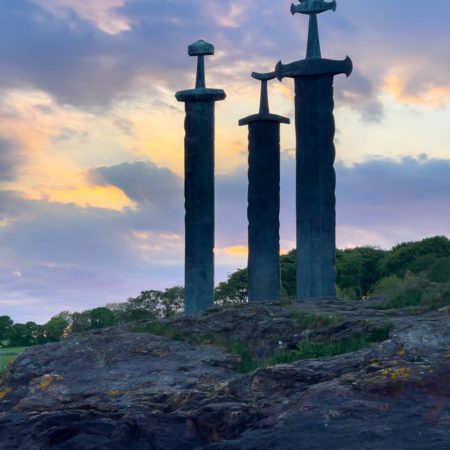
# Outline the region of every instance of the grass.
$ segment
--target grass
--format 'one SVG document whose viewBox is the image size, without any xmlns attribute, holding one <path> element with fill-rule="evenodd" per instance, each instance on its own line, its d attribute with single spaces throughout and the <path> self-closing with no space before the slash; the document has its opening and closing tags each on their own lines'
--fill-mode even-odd
<svg viewBox="0 0 450 450">
<path fill-rule="evenodd" d="M 277 352 L 271 357 L 259 362 L 258 368 L 269 367 L 278 364 L 292 363 L 300 360 L 327 357 L 331 357 L 357 351 L 366 348 L 371 344 L 377 342 L 381 342 L 389 338 L 390 332 L 392 328 L 391 324 L 386 324 L 383 326 L 373 330 L 365 336 L 361 337 L 352 337 L 338 341 L 320 342 L 312 342 L 306 339 L 299 342 L 296 349 L 291 351 L 283 351 Z"/>
<path fill-rule="evenodd" d="M 334 325 L 343 321 L 341 317 L 336 316 L 319 314 L 309 313 L 299 310 L 297 306 L 291 308 L 292 316 L 297 322 L 298 326 L 303 330 L 317 330 L 325 328 Z"/>
<path fill-rule="evenodd" d="M 437 309 L 441 307 L 450 305 L 450 289 L 444 290 L 439 286 L 437 287 L 430 287 L 423 289 L 408 289 L 394 296 L 383 303 L 373 306 L 373 309 L 380 310 L 385 310 L 407 308 L 414 310 L 425 311 Z"/>
<path fill-rule="evenodd" d="M 381 304 L 374 306 L 373 309 L 380 310 L 394 309 L 414 307 L 418 306 L 421 304 L 423 293 L 424 292 L 419 290 L 413 289 L 408 289 L 385 302 Z"/>
<path fill-rule="evenodd" d="M 369 332 L 364 336 L 357 336 L 339 341 L 321 342 L 311 342 L 307 340 L 302 340 L 293 351 L 277 351 L 271 357 L 262 359 L 255 359 L 252 355 L 248 345 L 225 336 L 212 333 L 200 336 L 174 329 L 170 325 L 156 321 L 143 326 L 134 328 L 133 332 L 146 332 L 161 336 L 166 336 L 173 340 L 187 342 L 193 345 L 212 345 L 222 348 L 229 353 L 239 357 L 240 361 L 235 368 L 235 372 L 244 374 L 252 372 L 257 369 L 264 368 L 284 363 L 290 363 L 305 359 L 339 355 L 360 350 L 375 342 L 381 342 L 389 338 L 391 327 L 390 323 Z M 307 329 L 315 329 L 324 328 L 342 321 L 342 318 L 305 313 L 298 311 L 296 317 L 300 325 Z"/>
<path fill-rule="evenodd" d="M 6 371 L 10 363 L 12 363 L 18 355 L 24 351 L 27 347 L 10 347 L 8 348 L 1 348 L 0 351 L 0 376 L 2 376 Z"/>
<path fill-rule="evenodd" d="M 419 275 L 408 273 L 402 278 L 394 276 L 385 277 L 379 281 L 370 294 L 377 296 L 388 296 L 387 300 L 380 304 L 373 306 L 373 309 L 381 310 L 400 309 L 405 308 L 422 312 L 431 310 L 450 305 L 450 282 L 444 281 L 447 280 L 447 271 L 450 272 L 449 262 L 450 257 L 434 267 L 433 280 L 423 274 Z"/>
<path fill-rule="evenodd" d="M 185 332 L 174 328 L 168 325 L 163 322 L 158 321 L 154 321 L 143 326 L 136 326 L 132 328 L 132 332 L 141 332 L 153 334 L 159 336 L 165 336 L 175 341 L 180 341 L 187 342 L 193 344 L 197 344 L 195 336 L 191 333 Z"/>
<path fill-rule="evenodd" d="M 200 336 L 187 332 L 176 329 L 164 323 L 155 321 L 140 327 L 133 328 L 132 331 L 137 332 L 147 332 L 155 335 L 168 337 L 172 340 L 186 342 L 192 345 L 212 345 L 222 348 L 229 353 L 239 357 L 240 361 L 234 370 L 239 373 L 247 373 L 257 368 L 256 363 L 253 359 L 248 345 L 225 336 L 212 333 Z"/>
</svg>

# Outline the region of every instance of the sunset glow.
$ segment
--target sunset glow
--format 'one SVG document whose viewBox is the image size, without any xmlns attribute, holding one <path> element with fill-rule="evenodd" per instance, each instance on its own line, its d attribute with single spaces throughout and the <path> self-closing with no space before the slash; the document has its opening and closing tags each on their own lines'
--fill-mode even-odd
<svg viewBox="0 0 450 450">
<path fill-rule="evenodd" d="M 227 99 L 216 104 L 216 283 L 247 262 L 247 127 L 238 127 L 238 120 L 258 111 L 260 88 L 249 73 L 272 71 L 279 59 L 286 63 L 305 57 L 308 20 L 302 15 L 290 16 L 290 1 L 180 0 L 171 1 L 105 0 L 5 0 L 0 3 L 0 178 L 0 314 L 10 315 L 14 320 L 43 322 L 62 310 L 77 311 L 125 299 L 147 289 L 162 289 L 183 283 L 184 221 L 184 105 L 175 100 L 175 91 L 194 88 L 196 61 L 187 54 L 187 45 L 201 38 L 214 43 L 217 54 L 206 59 L 207 85 L 227 92 Z M 350 78 L 336 77 L 335 92 L 338 246 L 344 248 L 362 245 L 389 247 L 397 243 L 439 234 L 450 235 L 450 63 L 447 39 L 450 2 L 442 0 L 427 3 L 427 14 L 423 15 L 423 1 L 411 0 L 407 9 L 393 6 L 393 2 L 367 2 L 347 0 L 338 2 L 339 14 L 323 14 L 319 21 L 323 57 L 341 59 L 350 55 L 356 68 Z M 281 245 L 285 254 L 295 246 L 295 168 L 294 83 L 288 79 L 269 83 L 271 112 L 290 117 L 292 124 L 281 129 Z"/>
</svg>

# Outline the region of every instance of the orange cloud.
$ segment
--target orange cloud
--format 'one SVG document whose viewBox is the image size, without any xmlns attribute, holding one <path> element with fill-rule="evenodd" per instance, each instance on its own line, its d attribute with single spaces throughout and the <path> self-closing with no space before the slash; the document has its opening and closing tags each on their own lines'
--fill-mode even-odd
<svg viewBox="0 0 450 450">
<path fill-rule="evenodd" d="M 393 96 L 396 101 L 412 105 L 423 106 L 434 108 L 443 108 L 450 103 L 450 84 L 446 86 L 440 86 L 430 83 L 423 91 L 416 94 L 413 94 L 406 92 L 406 78 L 399 74 L 390 74 L 385 78 L 384 87 L 384 91 Z"/>
<path fill-rule="evenodd" d="M 80 186 L 82 187 L 63 189 L 59 188 L 41 188 L 40 190 L 24 192 L 24 198 L 31 200 L 40 200 L 45 199 L 49 201 L 65 204 L 74 204 L 81 207 L 94 207 L 121 211 L 127 207 L 133 207 L 134 203 L 128 198 L 122 190 L 114 186 Z"/>
<path fill-rule="evenodd" d="M 116 121 L 124 116 L 114 111 L 110 114 L 93 118 L 93 114 L 82 112 L 67 105 L 58 105 L 44 92 L 32 90 L 11 90 L 4 95 L 0 102 L 0 136 L 4 136 L 17 142 L 24 157 L 15 181 L 4 183 L 7 187 L 20 193 L 27 199 L 44 199 L 65 204 L 72 203 L 84 207 L 90 206 L 118 210 L 128 207 L 133 207 L 134 203 L 119 189 L 113 186 L 95 186 L 86 181 L 85 172 L 92 167 L 113 164 L 133 157 L 133 150 L 127 151 L 136 145 L 132 137 L 118 129 Z"/>
<path fill-rule="evenodd" d="M 233 246 L 222 248 L 217 248 L 216 247 L 215 252 L 219 254 L 224 254 L 230 256 L 247 256 L 248 254 L 248 246 L 239 245 L 237 246 Z"/>
</svg>

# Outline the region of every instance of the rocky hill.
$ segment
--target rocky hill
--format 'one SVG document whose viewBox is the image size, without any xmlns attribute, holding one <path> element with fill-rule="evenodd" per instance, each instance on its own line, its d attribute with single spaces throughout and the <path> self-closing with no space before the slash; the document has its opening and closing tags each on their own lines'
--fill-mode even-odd
<svg viewBox="0 0 450 450">
<path fill-rule="evenodd" d="M 244 449 L 449 450 L 450 443 L 450 306 L 431 312 L 383 308 L 383 299 L 364 302 L 316 301 L 300 305 L 247 305 L 221 310 L 212 310 L 200 317 L 135 323 L 68 337 L 63 342 L 30 348 L 15 361 L 0 383 L 0 449 L 27 449 L 177 449 Z"/>
</svg>

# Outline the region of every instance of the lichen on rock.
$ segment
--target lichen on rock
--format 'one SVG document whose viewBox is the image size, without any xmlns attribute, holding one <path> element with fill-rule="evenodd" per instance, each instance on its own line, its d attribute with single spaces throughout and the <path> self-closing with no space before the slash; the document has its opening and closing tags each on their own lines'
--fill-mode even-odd
<svg viewBox="0 0 450 450">
<path fill-rule="evenodd" d="M 442 450 L 450 447 L 450 360 L 448 356 L 450 333 L 448 313 L 434 312 L 418 315 L 402 311 L 391 317 L 376 309 L 377 301 L 353 302 L 320 300 L 300 305 L 245 305 L 228 309 L 217 309 L 197 317 L 179 318 L 159 322 L 149 321 L 71 336 L 61 342 L 30 348 L 17 358 L 0 383 L 0 448 L 29 449 L 212 449 L 362 449 L 377 450 L 382 448 Z M 334 356 L 314 357 L 299 353 L 299 342 L 307 342 L 318 355 L 332 351 Z M 284 358 L 291 362 L 275 365 Z"/>
</svg>

